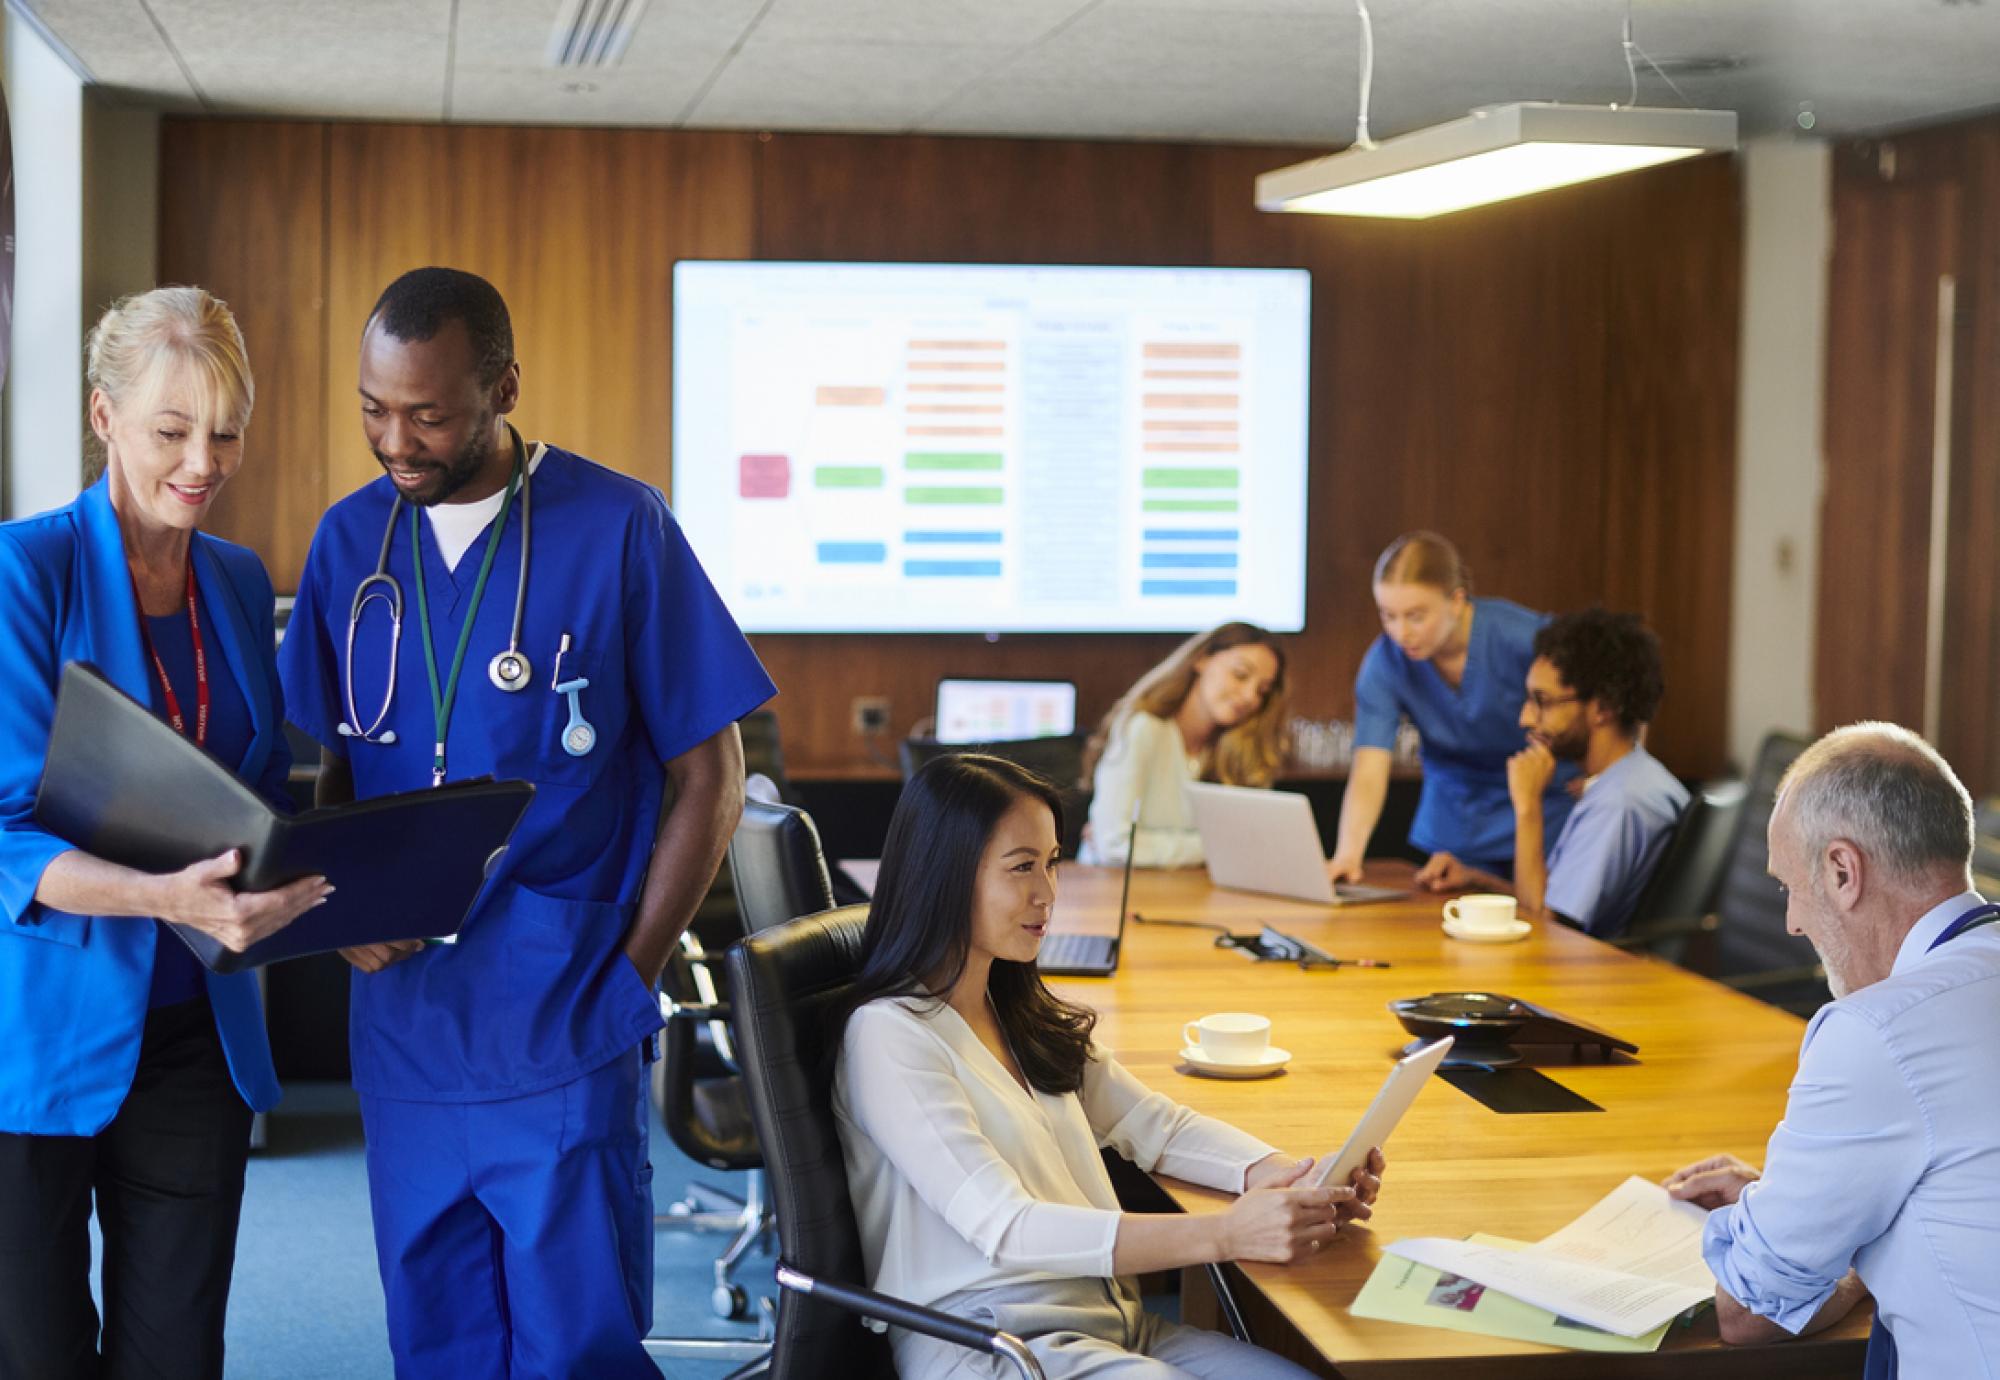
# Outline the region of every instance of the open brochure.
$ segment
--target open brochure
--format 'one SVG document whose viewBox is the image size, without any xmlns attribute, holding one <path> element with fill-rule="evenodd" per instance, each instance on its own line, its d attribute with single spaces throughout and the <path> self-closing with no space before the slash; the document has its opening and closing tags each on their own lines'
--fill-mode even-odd
<svg viewBox="0 0 2000 1380">
<path fill-rule="evenodd" d="M 1633 1339 L 1582 1324 L 1457 1275 L 1393 1255 L 1384 1255 L 1350 1308 L 1355 1316 L 1485 1335 L 1578 1350 L 1612 1353 L 1644 1353 L 1657 1349 L 1669 1328 L 1667 1323 Z M 1529 1244 L 1476 1233 L 1470 1243 L 1518 1253 Z"/>
<path fill-rule="evenodd" d="M 1538 1243 L 1518 1251 L 1479 1242 L 1420 1237 L 1390 1245 L 1388 1253 L 1475 1282 L 1565 1318 L 1629 1338 L 1639 1338 L 1714 1296 L 1715 1282 L 1700 1255 L 1706 1210 L 1671 1199 L 1660 1186 L 1633 1176 L 1574 1221 Z"/>
</svg>

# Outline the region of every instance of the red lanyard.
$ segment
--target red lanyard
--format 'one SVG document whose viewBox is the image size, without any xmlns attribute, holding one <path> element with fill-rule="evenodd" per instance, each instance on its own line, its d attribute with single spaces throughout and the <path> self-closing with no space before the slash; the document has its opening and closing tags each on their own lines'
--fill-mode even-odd
<svg viewBox="0 0 2000 1380">
<path fill-rule="evenodd" d="M 197 609 L 196 582 L 191 559 L 188 564 L 187 606 L 196 676 L 196 725 L 193 737 L 197 746 L 204 746 L 210 711 L 210 695 L 204 648 Z M 169 722 L 176 731 L 186 736 L 187 730 L 180 703 L 151 637 L 147 618 L 142 607 L 140 622 L 142 638 L 164 692 Z"/>
</svg>

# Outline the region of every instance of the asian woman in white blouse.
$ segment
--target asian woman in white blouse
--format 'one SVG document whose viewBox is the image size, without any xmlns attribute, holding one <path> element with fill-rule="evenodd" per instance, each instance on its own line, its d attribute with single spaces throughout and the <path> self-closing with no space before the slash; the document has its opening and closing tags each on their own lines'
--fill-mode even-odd
<svg viewBox="0 0 2000 1380">
<path fill-rule="evenodd" d="M 863 946 L 863 965 L 840 1028 L 833 1104 L 872 1287 L 1020 1335 L 1054 1380 L 1059 1378 L 1301 1380 L 1309 1373 L 1258 1348 L 1143 1312 L 1131 1276 L 1218 1261 L 1298 1262 L 1327 1247 L 1346 1220 L 1369 1217 L 1384 1165 L 1377 1151 L 1349 1185 L 1317 1189 L 1299 1186 L 1312 1161 L 1295 1161 L 1255 1138 L 1150 1091 L 1091 1040 L 1096 1014 L 1055 997 L 1034 965 L 1054 905 L 1061 805 L 1050 783 L 1000 758 L 968 755 L 933 760 L 903 790 L 889 833 Z M 1110 1146 L 1141 1167 L 1241 1195 L 1213 1215 L 1122 1211 L 1099 1153 Z M 897 1330 L 890 1336 L 903 1380 L 1000 1376 L 997 1360 Z"/>
<path fill-rule="evenodd" d="M 1284 650 L 1271 634 L 1251 624 L 1234 621 L 1189 639 L 1138 681 L 1107 714 L 1085 750 L 1084 771 L 1094 790 L 1081 862 L 1120 866 L 1125 860 L 1133 807 L 1141 807 L 1134 862 L 1136 866 L 1168 868 L 1201 865 L 1204 854 L 1181 788 L 1189 780 L 1258 787 L 1270 786 L 1283 762 L 1287 699 Z"/>
</svg>

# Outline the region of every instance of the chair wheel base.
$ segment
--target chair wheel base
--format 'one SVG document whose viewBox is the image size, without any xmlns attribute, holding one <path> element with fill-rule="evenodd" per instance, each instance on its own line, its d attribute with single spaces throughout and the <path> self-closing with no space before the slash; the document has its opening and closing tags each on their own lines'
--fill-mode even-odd
<svg viewBox="0 0 2000 1380">
<path fill-rule="evenodd" d="M 746 1291 L 738 1285 L 724 1283 L 715 1285 L 711 1293 L 711 1309 L 716 1316 L 726 1321 L 742 1321 L 749 1317 L 749 1300 Z"/>
</svg>

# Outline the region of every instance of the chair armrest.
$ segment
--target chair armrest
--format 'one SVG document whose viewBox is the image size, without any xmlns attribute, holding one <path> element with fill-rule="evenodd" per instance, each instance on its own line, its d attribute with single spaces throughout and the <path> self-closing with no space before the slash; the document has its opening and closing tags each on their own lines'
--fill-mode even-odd
<svg viewBox="0 0 2000 1380">
<path fill-rule="evenodd" d="M 662 1014 L 667 1021 L 684 1021 L 698 1024 L 707 1022 L 726 1021 L 731 1018 L 731 1008 L 727 1002 L 699 1003 L 680 1003 L 667 996 L 661 996 Z"/>
<path fill-rule="evenodd" d="M 781 1287 L 822 1299 L 848 1311 L 985 1354 L 998 1355 L 1008 1360 L 1025 1380 L 1046 1380 L 1044 1371 L 1019 1338 L 998 1329 L 977 1325 L 941 1311 L 920 1306 L 868 1289 L 816 1279 L 780 1262 L 776 1268 L 776 1278 Z"/>
<path fill-rule="evenodd" d="M 1614 947 L 1630 951 L 1669 939 L 1680 938 L 1715 932 L 1719 927 L 1719 918 L 1712 914 L 1695 917 L 1664 918 L 1631 927 L 1622 935 L 1609 941 Z"/>
<path fill-rule="evenodd" d="M 1825 980 L 1825 970 L 1819 963 L 1794 967 L 1728 976 L 1717 980 L 1737 991 L 1754 992 L 1761 989 L 1789 984 Z"/>
</svg>

